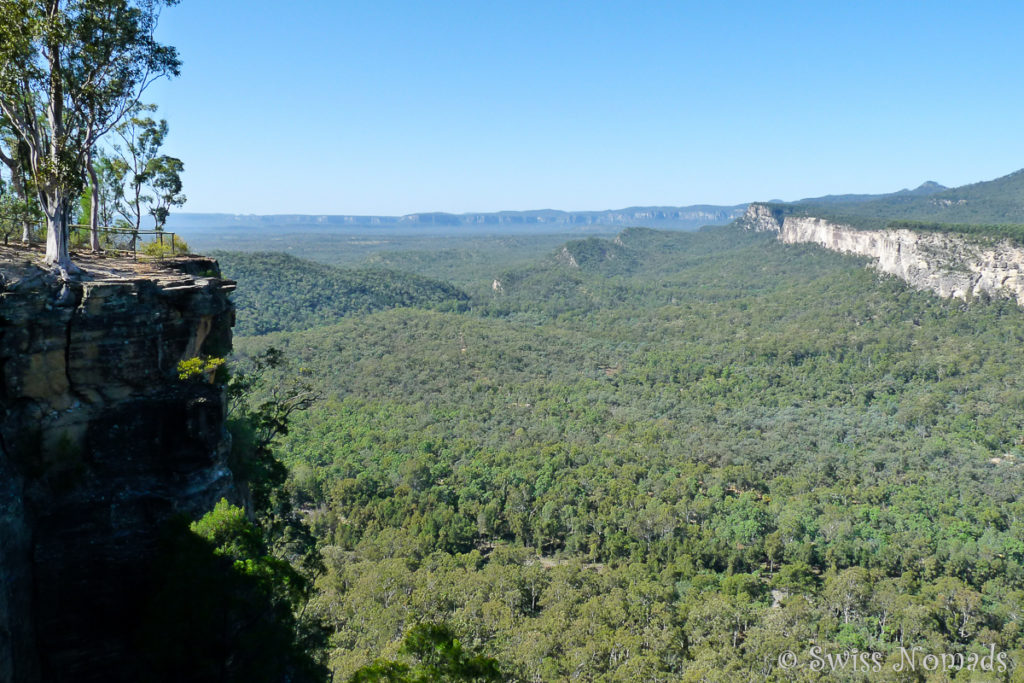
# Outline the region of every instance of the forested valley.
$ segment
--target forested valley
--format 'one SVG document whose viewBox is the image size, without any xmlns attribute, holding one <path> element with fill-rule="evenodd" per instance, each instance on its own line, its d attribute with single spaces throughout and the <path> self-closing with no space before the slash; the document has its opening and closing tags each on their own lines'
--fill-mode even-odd
<svg viewBox="0 0 1024 683">
<path fill-rule="evenodd" d="M 288 471 L 268 507 L 306 529 L 289 536 L 290 557 L 314 557 L 303 615 L 324 629 L 320 652 L 338 682 L 415 674 L 414 644 L 437 632 L 483 680 L 499 675 L 515 680 L 690 681 L 926 679 L 925 673 L 780 670 L 782 652 L 879 652 L 893 664 L 901 647 L 925 652 L 988 655 L 991 648 L 1024 662 L 1024 470 L 1024 314 L 1011 302 L 942 300 L 865 267 L 865 261 L 726 227 L 688 233 L 630 229 L 613 238 L 569 239 L 534 250 L 483 241 L 470 256 L 454 247 L 395 249 L 325 265 L 277 255 L 218 254 L 226 276 L 239 280 L 235 367 L 245 367 L 270 353 L 281 361 L 264 366 L 263 398 L 298 384 L 315 400 L 294 413 L 272 449 Z M 928 680 L 975 680 L 967 669 L 927 674 Z M 1013 666 L 987 680 L 1012 680 Z"/>
<path fill-rule="evenodd" d="M 1024 681 L 1024 212 L 1024 170 L 980 183 L 737 204 L 738 199 L 893 185 L 925 168 L 960 181 L 1020 164 L 1014 91 L 1012 4 L 910 8 L 819 2 L 812 12 L 773 5 L 583 3 L 360 3 L 291 3 L 286 19 L 259 4 L 165 0 L 0 0 L 0 682 L 426 683 L 436 681 L 766 681 Z M 192 62 L 196 76 L 172 99 L 163 88 Z M 809 245 L 806 240 L 871 256 L 879 263 Z M 567 211 L 529 207 L 618 206 L 621 210 Z M 700 196 L 728 204 L 663 205 Z"/>
</svg>

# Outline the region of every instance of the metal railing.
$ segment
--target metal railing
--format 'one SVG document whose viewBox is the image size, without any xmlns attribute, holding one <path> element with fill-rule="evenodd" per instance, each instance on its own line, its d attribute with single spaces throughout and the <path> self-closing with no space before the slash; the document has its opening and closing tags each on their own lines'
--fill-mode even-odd
<svg viewBox="0 0 1024 683">
<path fill-rule="evenodd" d="M 130 255 L 135 261 L 139 258 L 138 246 L 144 236 L 155 236 L 159 241 L 162 251 L 165 244 L 164 237 L 169 237 L 170 256 L 176 255 L 177 244 L 176 233 L 171 231 L 108 227 L 100 227 L 96 230 L 101 234 L 131 236 L 127 243 L 127 248 L 122 248 L 114 245 L 104 250 L 111 251 L 126 256 Z M 89 225 L 74 224 L 68 227 L 71 232 L 84 232 L 88 235 L 91 229 Z"/>
<path fill-rule="evenodd" d="M 135 261 L 140 257 L 139 246 L 147 237 L 153 236 L 153 242 L 160 242 L 159 254 L 152 256 L 159 258 L 165 255 L 165 244 L 169 246 L 170 256 L 175 256 L 181 245 L 174 232 L 164 230 L 124 228 L 104 226 L 96 228 L 100 234 L 108 236 L 104 251 L 130 257 Z M 35 216 L 16 215 L 0 213 L 0 236 L 3 240 L 3 244 L 7 245 L 10 239 L 20 240 L 24 225 L 29 222 L 40 239 L 46 232 L 46 222 Z M 88 244 L 91 229 L 89 225 L 73 224 L 69 226 L 69 237 L 77 235 L 84 237 L 82 241 Z M 143 252 L 142 257 L 150 256 Z"/>
</svg>

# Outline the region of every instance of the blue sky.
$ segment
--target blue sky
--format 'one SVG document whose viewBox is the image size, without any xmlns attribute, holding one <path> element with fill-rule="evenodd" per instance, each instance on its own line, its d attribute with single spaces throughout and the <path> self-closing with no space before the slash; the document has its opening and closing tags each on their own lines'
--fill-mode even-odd
<svg viewBox="0 0 1024 683">
<path fill-rule="evenodd" d="M 1024 167 L 1024 52 L 1019 48 L 1024 3 L 1008 2 L 505 2 L 493 0 L 429 2 L 351 1 L 187 0 L 163 13 L 158 38 L 179 48 L 184 64 L 181 78 L 154 85 L 147 94 L 172 127 L 165 151 L 186 161 L 186 212 L 388 214 L 538 209 L 593 210 L 639 205 L 727 204 L 833 193 L 890 191 L 932 180 L 951 186 L 997 177 Z"/>
</svg>

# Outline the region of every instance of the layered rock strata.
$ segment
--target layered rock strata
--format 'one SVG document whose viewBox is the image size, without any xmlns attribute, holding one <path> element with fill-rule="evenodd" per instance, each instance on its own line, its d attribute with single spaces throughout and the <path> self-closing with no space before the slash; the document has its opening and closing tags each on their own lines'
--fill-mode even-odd
<svg viewBox="0 0 1024 683">
<path fill-rule="evenodd" d="M 834 251 L 871 258 L 879 271 L 899 277 L 916 288 L 931 291 L 941 296 L 968 299 L 984 294 L 994 297 L 1011 298 L 1024 307 L 1024 249 L 1007 240 L 961 236 L 947 233 L 919 232 L 904 229 L 864 230 L 814 217 L 786 216 L 778 209 L 762 204 L 751 204 L 740 223 L 749 230 L 777 232 L 780 241 L 790 244 L 813 243 Z"/>
<path fill-rule="evenodd" d="M 112 259 L 80 260 L 85 273 L 66 283 L 37 265 L 37 253 L 4 248 L 0 258 L 0 681 L 80 681 L 121 680 L 130 651 L 137 606 L 163 525 L 175 515 L 199 516 L 231 490 L 223 390 L 211 383 L 178 379 L 177 362 L 196 356 L 224 356 L 230 349 L 234 310 L 228 296 L 235 283 L 221 279 L 215 260 L 187 257 L 151 266 Z"/>
</svg>

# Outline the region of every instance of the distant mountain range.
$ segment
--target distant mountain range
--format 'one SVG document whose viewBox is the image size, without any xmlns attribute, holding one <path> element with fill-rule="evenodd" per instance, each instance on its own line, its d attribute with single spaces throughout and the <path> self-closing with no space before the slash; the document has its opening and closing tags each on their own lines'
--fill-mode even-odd
<svg viewBox="0 0 1024 683">
<path fill-rule="evenodd" d="M 726 224 L 743 214 L 747 204 L 732 206 L 701 205 L 681 207 L 631 207 L 617 210 L 569 212 L 556 210 L 511 211 L 457 214 L 443 213 L 419 213 L 400 216 L 314 215 L 257 215 L 180 213 L 170 215 L 168 230 L 187 230 L 192 232 L 219 231 L 230 228 L 287 230 L 299 232 L 342 230 L 346 228 L 375 229 L 390 232 L 494 232 L 550 232 L 558 230 L 574 231 L 598 228 L 645 227 L 682 230 L 694 230 L 703 226 Z"/>
<path fill-rule="evenodd" d="M 857 219 L 861 227 L 869 227 L 870 223 L 882 223 L 892 220 L 908 220 L 942 223 L 981 224 L 1024 224 L 1024 169 L 996 179 L 948 189 L 936 183 L 929 182 L 915 189 L 880 196 L 860 195 L 840 195 L 806 199 L 795 202 L 774 204 L 786 213 L 818 216 L 841 219 Z"/>
<path fill-rule="evenodd" d="M 833 205 L 838 204 L 853 204 L 869 202 L 881 199 L 900 197 L 929 196 L 950 189 L 933 181 L 927 181 L 913 190 L 905 189 L 893 193 L 879 194 L 854 194 L 828 195 L 821 197 L 800 199 L 795 203 L 809 203 Z"/>
<path fill-rule="evenodd" d="M 642 227 L 675 230 L 695 230 L 703 226 L 728 224 L 743 214 L 748 204 L 730 206 L 711 205 L 640 207 L 598 211 L 537 210 L 455 214 L 435 212 L 410 214 L 402 216 L 310 215 L 293 214 L 263 215 L 179 213 L 170 215 L 167 229 L 195 234 L 273 231 L 277 233 L 322 232 L 357 233 L 371 231 L 393 234 L 455 234 L 585 232 L 611 232 L 626 227 Z M 884 194 L 846 194 L 807 198 L 793 202 L 769 202 L 787 212 L 873 222 L 898 219 L 955 223 L 1024 223 L 1024 169 L 997 179 L 953 188 L 929 180 L 916 188 Z"/>
</svg>

